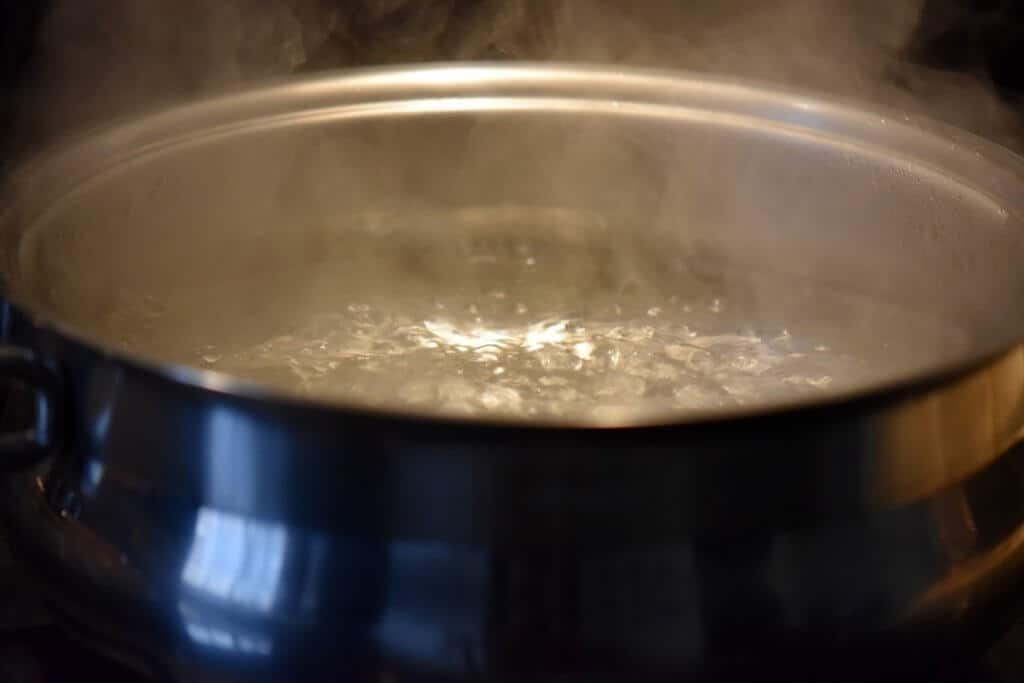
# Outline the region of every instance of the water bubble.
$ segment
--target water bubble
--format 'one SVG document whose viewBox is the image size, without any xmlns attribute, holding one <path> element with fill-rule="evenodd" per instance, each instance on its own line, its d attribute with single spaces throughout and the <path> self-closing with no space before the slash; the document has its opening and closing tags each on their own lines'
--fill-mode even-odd
<svg viewBox="0 0 1024 683">
<path fill-rule="evenodd" d="M 575 355 L 582 360 L 589 360 L 592 356 L 594 349 L 594 344 L 588 341 L 576 343 L 573 347 L 573 350 Z"/>
<path fill-rule="evenodd" d="M 670 359 L 683 362 L 688 362 L 694 353 L 701 351 L 700 349 L 690 346 L 672 344 L 664 347 L 664 352 Z"/>
<path fill-rule="evenodd" d="M 522 398 L 518 392 L 512 388 L 499 386 L 491 386 L 483 391 L 479 399 L 481 404 L 486 408 L 492 410 L 500 408 L 516 408 L 522 403 Z"/>
<path fill-rule="evenodd" d="M 730 365 L 734 368 L 741 371 L 748 372 L 755 370 L 760 365 L 758 359 L 742 355 L 738 355 L 731 361 Z"/>
<path fill-rule="evenodd" d="M 582 360 L 574 354 L 562 348 L 554 347 L 544 347 L 534 352 L 535 358 L 539 362 L 540 366 L 547 370 L 579 370 L 582 366 Z"/>
<path fill-rule="evenodd" d="M 619 365 L 621 358 L 621 350 L 619 346 L 610 343 L 602 346 L 600 350 L 599 356 L 604 362 L 605 367 L 609 369 L 616 369 Z"/>
<path fill-rule="evenodd" d="M 476 362 L 489 363 L 498 362 L 501 357 L 501 351 L 500 347 L 486 347 L 477 350 L 475 358 Z"/>
<path fill-rule="evenodd" d="M 648 325 L 642 326 L 619 326 L 615 327 L 609 332 L 609 336 L 614 339 L 636 343 L 649 341 L 653 336 L 655 331 L 653 327 Z"/>
<path fill-rule="evenodd" d="M 722 387 L 726 393 L 735 398 L 742 401 L 748 400 L 756 397 L 759 390 L 760 382 L 751 377 L 734 377 L 723 383 Z"/>
<path fill-rule="evenodd" d="M 407 405 L 459 415 L 497 414 L 567 416 L 623 415 L 643 403 L 681 411 L 741 404 L 823 390 L 839 382 L 852 361 L 829 358 L 828 373 L 803 357 L 815 344 L 785 330 L 758 335 L 735 329 L 733 319 L 711 317 L 703 308 L 684 318 L 679 306 L 655 305 L 635 299 L 597 302 L 584 313 L 570 311 L 540 316 L 530 312 L 549 303 L 523 297 L 498 306 L 456 297 L 443 301 L 425 300 L 418 309 L 405 306 L 400 312 L 358 302 L 312 318 L 309 323 L 236 352 L 209 346 L 195 348 L 192 357 L 199 367 L 211 367 L 313 396 L 337 396 L 392 409 Z M 485 289 L 490 300 L 518 295 L 513 289 Z M 472 312 L 462 316 L 439 313 L 449 311 Z M 491 316 L 493 305 L 501 311 Z"/>
</svg>

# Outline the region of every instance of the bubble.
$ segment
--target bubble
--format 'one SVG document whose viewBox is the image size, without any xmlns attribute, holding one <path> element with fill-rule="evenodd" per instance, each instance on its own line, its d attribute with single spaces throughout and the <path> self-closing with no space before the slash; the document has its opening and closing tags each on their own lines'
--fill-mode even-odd
<svg viewBox="0 0 1024 683">
<path fill-rule="evenodd" d="M 730 321 L 701 312 L 683 318 L 676 307 L 600 302 L 593 317 L 541 310 L 543 303 L 513 299 L 503 317 L 483 311 L 479 301 L 454 298 L 442 302 L 426 300 L 420 310 L 392 311 L 360 301 L 313 318 L 306 324 L 233 353 L 210 346 L 196 348 L 193 357 L 198 365 L 266 382 L 308 395 L 342 397 L 359 403 L 399 410 L 403 404 L 451 415 L 504 414 L 522 416 L 621 416 L 642 404 L 685 412 L 821 391 L 841 380 L 835 371 L 826 374 L 802 356 L 816 344 L 782 329 L 754 334 L 727 328 Z M 516 294 L 510 288 L 487 292 L 502 292 L 510 299 Z"/>
<path fill-rule="evenodd" d="M 637 343 L 649 341 L 654 335 L 654 328 L 648 324 L 641 326 L 618 326 L 613 329 L 609 336 L 615 339 Z"/>
<path fill-rule="evenodd" d="M 564 349 L 560 348 L 544 347 L 534 352 L 535 357 L 540 366 L 546 370 L 579 370 L 582 366 L 582 360 L 574 354 Z"/>
<path fill-rule="evenodd" d="M 753 378 L 734 377 L 721 384 L 725 392 L 739 400 L 743 401 L 750 399 L 756 398 L 760 384 L 758 381 Z"/>
<path fill-rule="evenodd" d="M 495 410 L 501 408 L 508 408 L 515 409 L 519 407 L 522 401 L 521 395 L 514 389 L 508 387 L 496 386 L 491 386 L 482 392 L 479 399 L 481 404 L 486 408 L 490 410 Z"/>
<path fill-rule="evenodd" d="M 574 354 L 580 359 L 585 361 L 591 359 L 594 349 L 594 344 L 588 341 L 576 343 L 573 347 Z"/>
<path fill-rule="evenodd" d="M 730 363 L 731 367 L 744 372 L 749 372 L 758 368 L 760 364 L 756 358 L 749 357 L 741 354 L 732 359 Z"/>
<path fill-rule="evenodd" d="M 621 359 L 621 350 L 618 345 L 610 343 L 601 346 L 598 352 L 598 357 L 602 359 L 604 367 L 614 370 L 619 366 Z"/>
</svg>

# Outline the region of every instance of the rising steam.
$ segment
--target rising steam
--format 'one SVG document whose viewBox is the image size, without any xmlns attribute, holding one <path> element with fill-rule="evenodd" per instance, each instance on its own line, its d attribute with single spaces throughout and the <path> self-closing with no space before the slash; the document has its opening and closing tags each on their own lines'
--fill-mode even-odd
<svg viewBox="0 0 1024 683">
<path fill-rule="evenodd" d="M 882 104 L 944 120 L 1013 146 L 1019 146 L 1018 116 L 1005 107 L 982 77 L 915 66 L 904 58 L 925 0 L 866 2 L 855 0 L 708 0 L 685 2 L 660 0 L 370 0 L 56 0 L 44 24 L 37 51 L 35 89 L 23 108 L 21 137 L 31 139 L 48 138 L 73 128 L 162 102 L 203 94 L 265 77 L 359 65 L 461 59 L 569 60 L 677 68 L 777 82 Z"/>
</svg>

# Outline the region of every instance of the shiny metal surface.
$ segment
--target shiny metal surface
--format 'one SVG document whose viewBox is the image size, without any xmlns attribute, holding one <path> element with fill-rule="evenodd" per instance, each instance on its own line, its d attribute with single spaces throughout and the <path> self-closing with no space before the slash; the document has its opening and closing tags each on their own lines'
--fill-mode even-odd
<svg viewBox="0 0 1024 683">
<path fill-rule="evenodd" d="M 85 205 L 53 201 L 72 184 L 83 198 L 118 173 L 79 186 L 103 168 L 130 162 L 135 183 L 176 136 L 205 161 L 203 145 L 241 129 L 271 130 L 338 120 L 355 105 L 377 117 L 486 109 L 588 112 L 595 99 L 644 115 L 653 106 L 691 143 L 686 126 L 710 118 L 727 131 L 752 131 L 785 154 L 746 204 L 720 204 L 715 169 L 688 178 L 705 194 L 692 211 L 725 220 L 715 243 L 756 259 L 781 241 L 806 247 L 778 265 L 804 275 L 864 281 L 864 285 L 965 317 L 978 335 L 970 353 L 867 391 L 822 403 L 676 424 L 637 423 L 616 428 L 432 420 L 287 399 L 215 375 L 126 357 L 78 335 L 76 313 L 17 281 L 19 264 L 6 251 L 12 311 L 5 340 L 62 368 L 67 407 L 61 453 L 6 479 L 4 487 L 18 554 L 71 629 L 155 672 L 194 680 L 262 680 L 280 676 L 418 679 L 587 680 L 598 674 L 632 680 L 743 674 L 767 679 L 808 669 L 836 681 L 864 670 L 939 670 L 983 641 L 1019 580 L 1024 530 L 1024 460 L 1018 442 L 1024 408 L 1024 356 L 1020 318 L 1006 315 L 1023 292 L 1020 165 L 1014 157 L 970 138 L 951 139 L 944 129 L 891 123 L 831 103 L 697 79 L 582 70 L 481 67 L 378 72 L 310 81 L 192 107 L 116 130 L 50 160 L 28 175 L 29 199 L 9 221 Z M 125 259 L 140 242 L 126 233 L 111 245 L 109 276 L 141 277 L 143 266 Z M 738 225 L 768 211 L 805 220 L 736 243 Z M 945 220 L 937 237 L 910 218 L 922 207 L 901 204 L 920 190 Z M 882 186 L 856 174 L 871 160 L 888 160 L 905 173 L 888 175 Z M 112 224 L 96 222 L 73 248 L 86 250 L 111 237 Z M 603 211 L 637 211 L 629 192 L 611 201 L 580 195 Z M 79 275 L 82 290 L 100 291 L 104 282 L 81 266 L 49 275 Z M 723 151 L 724 173 L 743 158 L 767 163 L 768 147 L 731 157 Z M 396 188 L 384 180 L 379 189 L 359 187 L 371 202 Z M 339 200 L 327 192 L 311 210 L 330 211 Z M 198 202 L 188 211 L 220 211 L 215 204 Z M 173 173 L 164 182 L 196 189 Z M 274 150 L 253 148 L 247 164 Z M 19 242 L 16 226 L 4 235 L 8 245 Z M 121 199 L 102 207 L 113 217 Z"/>
<path fill-rule="evenodd" d="M 33 465 L 56 452 L 58 446 L 54 426 L 60 419 L 61 400 L 58 377 L 42 363 L 31 350 L 16 347 L 0 346 L 0 376 L 24 384 L 35 394 L 34 418 L 33 423 L 20 430 L 0 435 L 0 453 L 4 459 L 0 469 L 7 470 Z"/>
</svg>

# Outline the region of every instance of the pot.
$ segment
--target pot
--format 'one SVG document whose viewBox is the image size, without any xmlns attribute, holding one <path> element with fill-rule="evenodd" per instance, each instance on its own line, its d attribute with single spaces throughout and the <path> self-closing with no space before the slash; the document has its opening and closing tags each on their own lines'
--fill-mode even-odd
<svg viewBox="0 0 1024 683">
<path fill-rule="evenodd" d="M 361 71 L 282 83 L 154 113 L 67 144 L 25 166 L 11 184 L 3 222 L 3 373 L 11 386 L 0 453 L 12 543 L 33 584 L 61 622 L 88 642 L 159 676 L 218 681 L 290 677 L 536 680 L 828 676 L 945 670 L 976 652 L 997 632 L 1021 575 L 1024 512 L 1019 432 L 1024 416 L 1024 323 L 1011 313 L 1024 290 L 1023 163 L 1005 150 L 953 129 L 802 95 L 692 76 L 589 68 L 478 65 Z M 292 392 L 271 373 L 249 382 L 215 356 L 252 359 L 245 340 L 264 339 L 345 303 L 345 326 L 389 301 L 455 301 L 468 291 L 488 297 L 496 280 L 535 309 L 589 303 L 610 281 L 614 296 L 657 299 L 690 322 L 732 310 L 730 343 L 768 333 L 817 339 L 855 359 L 831 385 L 744 401 L 733 384 L 683 410 L 669 399 L 642 400 L 644 390 L 681 383 L 654 365 L 619 386 L 628 398 L 596 407 L 576 398 L 534 409 L 526 398 L 511 399 L 494 360 L 516 343 L 539 354 L 568 329 L 563 321 L 477 343 L 445 327 L 453 349 L 487 366 L 507 410 L 465 411 L 463 384 L 418 403 L 387 391 L 323 395 L 312 382 L 317 350 L 297 351 L 289 366 L 307 382 Z M 598 341 L 661 340 L 659 324 L 620 319 Z M 503 255 L 534 247 L 542 276 L 509 276 Z M 778 372 L 810 352 L 746 358 Z M 663 351 L 690 364 L 711 349 L 695 342 Z M 603 349 L 585 341 L 570 376 Z M 610 351 L 616 365 L 633 358 L 621 344 Z M 425 364 L 401 370 L 414 378 L 431 372 Z M 642 314 L 664 321 L 661 305 Z"/>
</svg>

